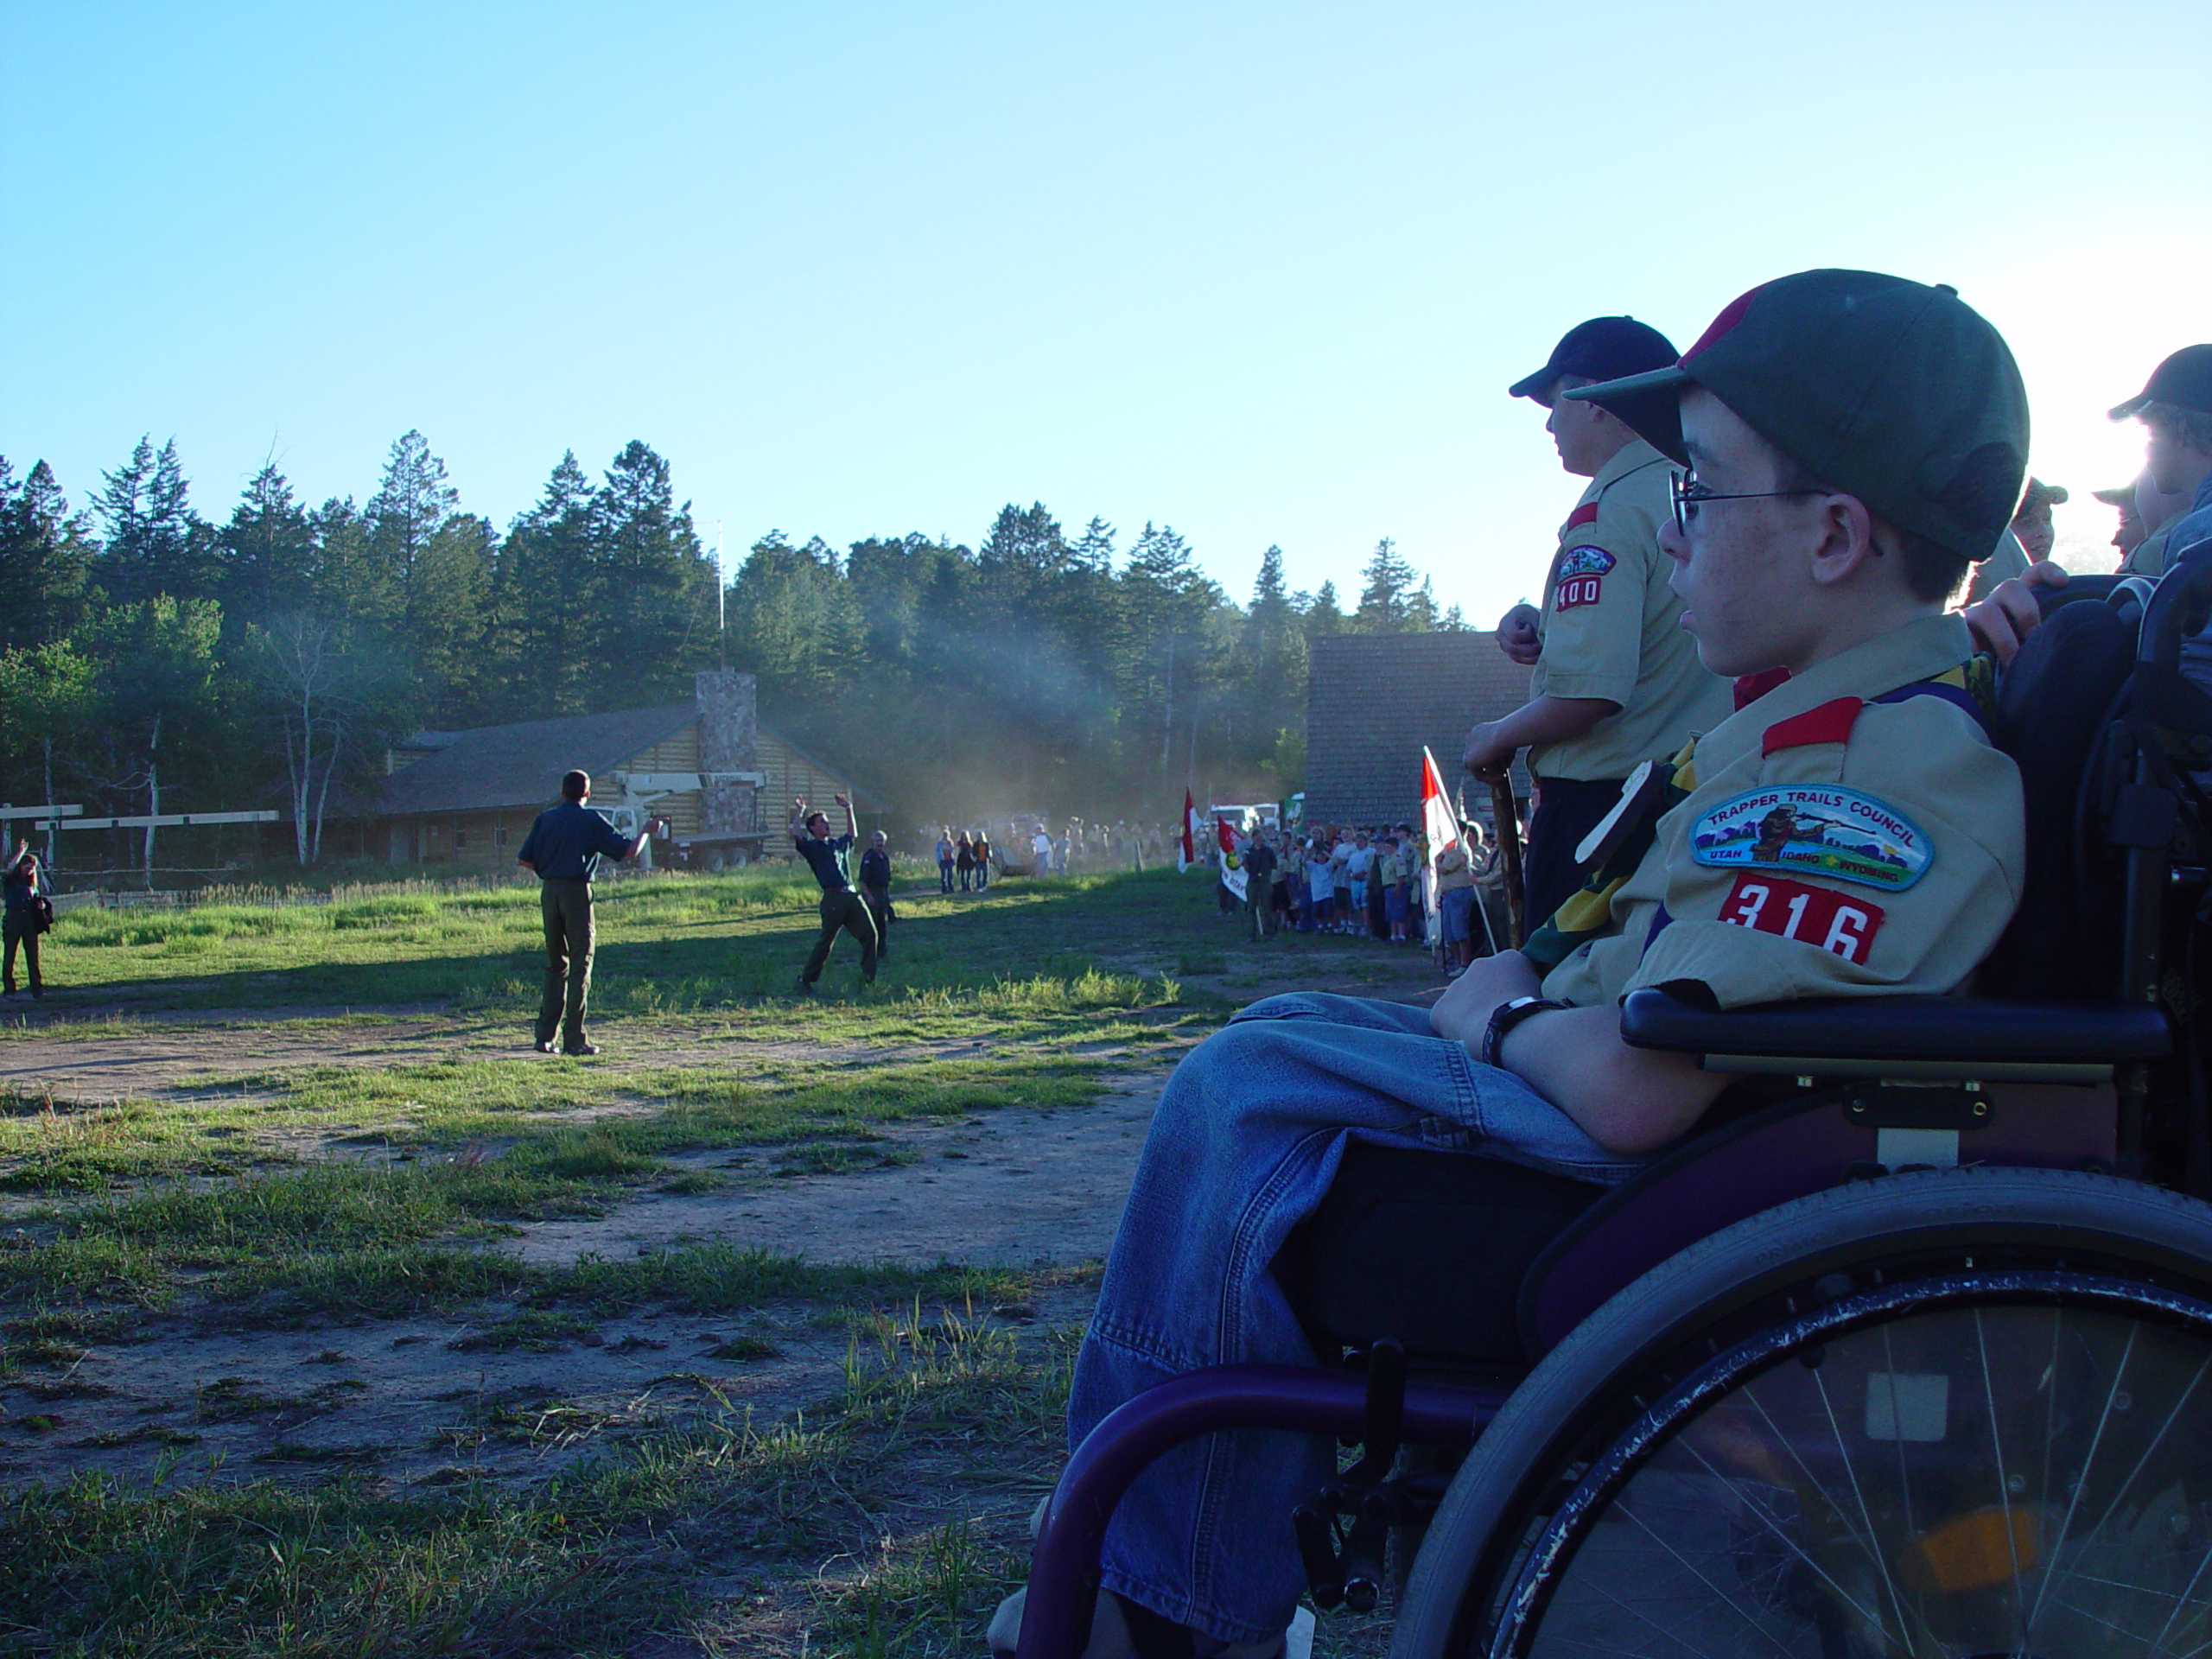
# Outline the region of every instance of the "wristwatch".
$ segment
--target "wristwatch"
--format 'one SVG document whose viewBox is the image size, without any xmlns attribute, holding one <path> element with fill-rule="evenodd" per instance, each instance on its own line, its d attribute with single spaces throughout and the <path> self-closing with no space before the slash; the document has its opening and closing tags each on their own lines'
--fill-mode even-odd
<svg viewBox="0 0 2212 1659">
<path fill-rule="evenodd" d="M 1532 995 L 1515 998 L 1497 1007 L 1492 1013 L 1481 1044 L 1480 1058 L 1484 1064 L 1495 1067 L 1502 1066 L 1502 1046 L 1507 1035 L 1516 1027 L 1537 1014 L 1567 1007 L 1563 1002 Z"/>
</svg>

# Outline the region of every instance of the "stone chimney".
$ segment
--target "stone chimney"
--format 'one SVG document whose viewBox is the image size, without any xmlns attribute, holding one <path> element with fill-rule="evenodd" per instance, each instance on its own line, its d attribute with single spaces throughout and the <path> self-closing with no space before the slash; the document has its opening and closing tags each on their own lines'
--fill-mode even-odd
<svg viewBox="0 0 2212 1659">
<path fill-rule="evenodd" d="M 718 669 L 696 672 L 695 705 L 697 709 L 701 770 L 705 772 L 758 772 L 756 682 L 753 674 Z M 708 781 L 701 795 L 702 834 L 709 835 L 755 832 L 760 829 L 758 788 L 751 784 Z"/>
</svg>

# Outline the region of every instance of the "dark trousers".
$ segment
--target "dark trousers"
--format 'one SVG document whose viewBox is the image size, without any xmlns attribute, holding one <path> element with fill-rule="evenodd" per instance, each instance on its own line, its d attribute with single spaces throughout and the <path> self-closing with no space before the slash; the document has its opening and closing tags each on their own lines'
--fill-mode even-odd
<svg viewBox="0 0 2212 1659">
<path fill-rule="evenodd" d="M 940 888 L 942 893 L 949 893 L 954 891 L 954 864 L 950 861 L 940 861 L 938 868 L 940 871 Z"/>
<path fill-rule="evenodd" d="M 1270 874 L 1249 875 L 1246 903 L 1251 938 L 1256 941 L 1264 937 L 1272 937 L 1276 930 L 1276 916 L 1273 903 L 1273 882 Z"/>
<path fill-rule="evenodd" d="M 1586 877 L 1575 859 L 1575 849 L 1618 800 L 1624 780 L 1572 780 L 1542 777 L 1536 779 L 1537 804 L 1530 822 L 1523 862 L 1526 925 L 1531 934 L 1584 885 Z"/>
<path fill-rule="evenodd" d="M 589 881 L 576 879 L 543 880 L 541 885 L 541 908 L 547 953 L 547 965 L 535 1034 L 538 1043 L 551 1041 L 558 1029 L 565 1048 L 577 1048 L 587 1043 L 584 1020 L 589 983 L 593 946 L 592 893 Z"/>
<path fill-rule="evenodd" d="M 12 995 L 16 988 L 16 967 L 19 944 L 26 961 L 29 988 L 34 996 L 43 995 L 40 957 L 40 936 L 33 912 L 10 908 L 0 921 L 0 936 L 4 938 L 4 990 Z"/>
<path fill-rule="evenodd" d="M 888 929 L 891 918 L 891 901 L 888 886 L 864 882 L 861 888 L 861 895 L 868 911 L 877 935 L 877 957 L 879 961 L 887 957 Z"/>
<path fill-rule="evenodd" d="M 880 949 L 876 923 L 865 900 L 850 890 L 824 893 L 820 905 L 821 931 L 800 976 L 810 986 L 817 980 L 827 963 L 837 934 L 841 930 L 849 932 L 861 944 L 862 980 L 874 981 Z"/>
</svg>

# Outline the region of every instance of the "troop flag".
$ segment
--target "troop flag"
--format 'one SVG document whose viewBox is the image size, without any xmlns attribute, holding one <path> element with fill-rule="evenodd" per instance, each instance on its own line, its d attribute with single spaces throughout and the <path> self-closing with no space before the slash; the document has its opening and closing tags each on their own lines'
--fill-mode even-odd
<svg viewBox="0 0 2212 1659">
<path fill-rule="evenodd" d="M 1178 842 L 1178 874 L 1187 871 L 1197 860 L 1193 833 L 1198 830 L 1198 820 L 1192 794 L 1186 785 L 1182 828 Z"/>
<path fill-rule="evenodd" d="M 1234 837 L 1226 819 L 1216 819 L 1217 841 L 1220 855 L 1219 871 L 1221 882 L 1241 904 L 1246 900 L 1249 881 L 1248 874 L 1241 866 L 1236 853 Z"/>
<path fill-rule="evenodd" d="M 1423 746 L 1421 778 L 1422 826 L 1427 850 L 1422 874 L 1426 943 L 1432 950 L 1440 945 L 1442 925 L 1439 903 L 1437 861 L 1447 847 L 1461 839 L 1463 830 L 1446 791 L 1441 773 L 1429 747 Z"/>
</svg>

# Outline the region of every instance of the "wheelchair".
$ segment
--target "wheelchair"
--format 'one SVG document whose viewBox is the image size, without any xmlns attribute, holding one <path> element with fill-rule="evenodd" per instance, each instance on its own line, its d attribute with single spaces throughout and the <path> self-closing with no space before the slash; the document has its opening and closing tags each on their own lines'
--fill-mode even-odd
<svg viewBox="0 0 2212 1659">
<path fill-rule="evenodd" d="M 2212 553 L 2160 579 L 2081 578 L 2043 594 L 2047 617 L 2001 681 L 1991 734 L 2022 768 L 2030 855 L 2020 910 L 1968 996 L 1875 998 L 1708 1011 L 1649 989 L 1627 999 L 1622 1031 L 1632 1045 L 1689 1053 L 1734 1081 L 1693 1135 L 1620 1187 L 1598 1188 L 1468 1154 L 1351 1142 L 1328 1198 L 1274 1262 L 1321 1363 L 1221 1366 L 1178 1377 L 1122 1404 L 1077 1448 L 1040 1522 L 1017 1659 L 1076 1659 L 1089 1630 L 1102 1535 L 1120 1494 L 1163 1451 L 1216 1430 L 1254 1427 L 1334 1435 L 1360 1453 L 1287 1522 L 1319 1606 L 1371 1610 L 1405 1557 L 1392 1650 L 1402 1656 L 1812 1655 L 1822 1659 L 1976 1659 L 2212 1654 L 2212 1134 L 2199 954 L 2212 929 L 2212 700 L 2181 672 L 2183 643 L 2212 616 Z"/>
</svg>

